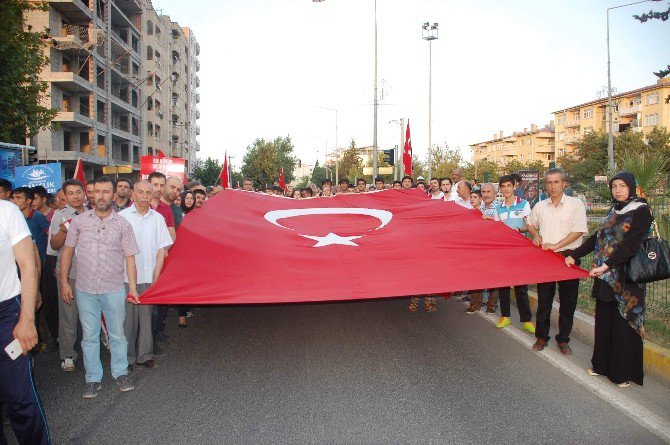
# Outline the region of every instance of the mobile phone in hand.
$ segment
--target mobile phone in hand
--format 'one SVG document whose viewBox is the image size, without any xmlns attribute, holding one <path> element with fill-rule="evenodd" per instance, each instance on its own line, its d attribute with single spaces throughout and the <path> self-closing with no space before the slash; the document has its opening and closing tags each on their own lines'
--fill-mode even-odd
<svg viewBox="0 0 670 445">
<path fill-rule="evenodd" d="M 15 360 L 23 353 L 21 345 L 18 339 L 14 339 L 10 344 L 5 347 L 5 350 L 9 356 L 12 360 Z"/>
</svg>

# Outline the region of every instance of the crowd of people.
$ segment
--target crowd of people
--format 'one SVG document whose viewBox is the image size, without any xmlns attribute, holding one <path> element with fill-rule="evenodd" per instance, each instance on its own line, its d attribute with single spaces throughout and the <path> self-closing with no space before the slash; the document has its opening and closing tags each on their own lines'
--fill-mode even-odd
<svg viewBox="0 0 670 445">
<path fill-rule="evenodd" d="M 101 388 L 103 369 L 100 357 L 101 343 L 110 349 L 112 375 L 121 392 L 135 389 L 130 375 L 136 366 L 155 368 L 167 339 L 165 328 L 168 306 L 141 305 L 142 295 L 158 277 L 183 220 L 204 206 L 207 200 L 224 190 L 220 187 L 206 187 L 195 180 L 184 185 L 181 179 L 154 172 L 146 180 L 134 181 L 99 176 L 85 185 L 75 179 L 67 179 L 53 196 L 42 187 L 12 189 L 11 182 L 0 180 L 0 340 L 5 346 L 17 338 L 25 355 L 11 361 L 3 354 L 0 396 L 6 403 L 8 415 L 20 443 L 48 443 L 48 430 L 39 399 L 34 389 L 28 352 L 36 353 L 47 349 L 58 350 L 63 372 L 74 372 L 79 358 L 76 346 L 79 324 L 82 332 L 81 345 L 85 375 L 84 398 L 95 398 Z M 590 375 L 604 375 L 623 388 L 633 382 L 642 385 L 642 345 L 644 314 L 644 287 L 627 281 L 622 267 L 639 247 L 653 220 L 646 202 L 637 196 L 635 178 L 625 171 L 611 178 L 612 208 L 600 229 L 585 240 L 588 230 L 584 202 L 566 193 L 566 176 L 561 169 L 549 169 L 544 177 L 547 199 L 525 199 L 520 196 L 519 175 L 502 176 L 497 184 L 466 181 L 458 169 L 448 178 L 417 179 L 407 176 L 390 184 L 377 177 L 370 186 L 361 178 L 353 185 L 344 177 L 336 186 L 326 178 L 320 188 L 265 187 L 264 193 L 299 199 L 349 193 L 367 193 L 388 189 L 423 189 L 430 199 L 447 201 L 480 213 L 483 220 L 502 222 L 511 229 L 530 237 L 538 248 L 563 254 L 567 266 L 578 265 L 581 258 L 593 251 L 596 262 L 588 274 L 596 278 L 593 293 L 596 300 L 596 337 Z M 561 354 L 572 354 L 569 344 L 578 293 L 579 279 L 537 284 L 538 306 L 533 323 L 527 285 L 513 286 L 522 329 L 536 335 L 535 352 L 548 347 L 552 305 L 557 289 L 560 302 L 557 345 Z M 458 296 L 470 304 L 465 312 L 472 315 L 484 307 L 488 315 L 501 311 L 496 326 L 501 329 L 511 325 L 511 287 L 465 290 Z M 408 311 L 417 312 L 422 300 L 425 312 L 438 311 L 436 295 L 410 296 Z M 185 329 L 190 308 L 178 306 L 178 326 Z M 250 177 L 242 181 L 243 190 L 259 193 Z"/>
</svg>

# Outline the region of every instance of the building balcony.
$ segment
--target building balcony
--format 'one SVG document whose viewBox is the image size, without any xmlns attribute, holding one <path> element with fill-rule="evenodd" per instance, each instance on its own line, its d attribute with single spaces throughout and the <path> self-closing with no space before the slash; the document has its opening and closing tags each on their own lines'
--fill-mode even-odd
<svg viewBox="0 0 670 445">
<path fill-rule="evenodd" d="M 79 113 L 66 111 L 59 111 L 52 121 L 53 122 L 58 122 L 66 126 L 70 127 L 89 128 L 94 126 L 94 123 L 92 119 Z"/>
<path fill-rule="evenodd" d="M 200 64 L 199 60 L 196 59 L 196 72 L 199 71 L 200 71 Z"/>
<path fill-rule="evenodd" d="M 580 137 L 576 136 L 572 136 L 574 137 L 566 137 L 564 141 L 566 145 L 575 145 L 580 141 Z"/>
<path fill-rule="evenodd" d="M 620 116 L 624 116 L 635 115 L 641 111 L 641 107 L 639 103 L 638 105 L 632 106 L 623 107 L 619 107 L 618 111 L 618 115 Z"/>
<path fill-rule="evenodd" d="M 535 152 L 542 153 L 552 153 L 555 151 L 555 147 L 552 143 L 551 145 L 536 145 L 534 149 Z"/>
<path fill-rule="evenodd" d="M 199 76 L 196 76 L 195 78 L 196 84 L 196 88 L 199 87 L 200 87 L 200 80 Z"/>
<path fill-rule="evenodd" d="M 73 72 L 51 72 L 44 76 L 43 76 L 42 80 L 56 85 L 60 88 L 67 91 L 80 93 L 84 90 L 88 91 L 92 91 L 93 85 L 85 79 Z"/>
<path fill-rule="evenodd" d="M 567 121 L 565 127 L 567 128 L 571 128 L 580 127 L 581 123 L 581 120 L 579 119 L 575 119 L 577 120 Z"/>
<path fill-rule="evenodd" d="M 198 125 L 196 125 L 196 135 L 200 135 L 200 126 Z"/>
<path fill-rule="evenodd" d="M 74 21 L 83 21 L 92 19 L 92 13 L 90 7 L 80 0 L 48 0 L 49 4 L 62 13 L 69 19 L 74 19 Z"/>
<path fill-rule="evenodd" d="M 198 92 L 195 96 L 196 103 L 199 103 L 200 101 L 200 95 Z"/>
</svg>

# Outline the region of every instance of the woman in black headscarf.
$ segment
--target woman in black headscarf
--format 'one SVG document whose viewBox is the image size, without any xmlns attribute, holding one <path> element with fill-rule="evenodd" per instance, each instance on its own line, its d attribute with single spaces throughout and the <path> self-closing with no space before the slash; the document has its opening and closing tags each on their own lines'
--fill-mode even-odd
<svg viewBox="0 0 670 445">
<path fill-rule="evenodd" d="M 195 205 L 195 199 L 194 195 L 192 191 L 187 190 L 182 193 L 180 206 L 184 215 L 188 214 L 192 210 L 194 209 Z"/>
<path fill-rule="evenodd" d="M 626 388 L 632 381 L 639 385 L 643 385 L 643 350 L 645 303 L 645 286 L 627 281 L 625 269 L 632 256 L 639 250 L 641 243 L 648 234 L 653 218 L 646 200 L 637 196 L 635 178 L 632 173 L 623 171 L 613 176 L 609 183 L 613 204 L 600 229 L 592 235 L 565 260 L 568 267 L 575 263 L 574 258 L 581 258 L 590 252 L 594 253 L 594 264 L 589 274 L 594 279 L 592 296 L 596 299 L 594 352 L 592 358 L 592 367 L 587 371 L 591 375 L 606 375 L 610 381 Z"/>
</svg>

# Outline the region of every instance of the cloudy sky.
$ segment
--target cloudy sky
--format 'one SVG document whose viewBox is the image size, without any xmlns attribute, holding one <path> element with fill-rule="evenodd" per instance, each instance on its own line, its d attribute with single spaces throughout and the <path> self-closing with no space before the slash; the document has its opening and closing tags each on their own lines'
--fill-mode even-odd
<svg viewBox="0 0 670 445">
<path fill-rule="evenodd" d="M 606 86 L 606 9 L 627 2 L 611 0 L 459 0 L 377 0 L 379 83 L 378 147 L 387 149 L 399 143 L 399 125 L 388 121 L 403 117 L 410 120 L 414 152 L 425 156 L 428 142 L 428 43 L 422 39 L 421 26 L 426 21 L 439 23 L 439 39 L 433 42 L 433 144 L 460 148 L 467 160 L 470 156 L 469 144 L 485 140 L 500 129 L 507 133 L 550 121 L 552 111 L 594 99 Z M 358 146 L 373 145 L 374 0 L 188 0 L 154 0 L 154 7 L 181 24 L 192 28 L 201 46 L 200 156 L 222 158 L 224 151 L 233 156 L 233 165 L 238 168 L 247 147 L 256 139 L 290 135 L 298 156 L 308 164 L 335 148 L 335 113 L 324 108 L 338 109 L 338 144 L 345 147 L 353 137 Z M 631 6 L 610 11 L 610 35 L 613 87 L 622 92 L 657 82 L 652 72 L 670 63 L 670 22 L 653 21 L 641 24 L 631 16 L 651 9 L 666 10 L 667 1 Z"/>
</svg>

